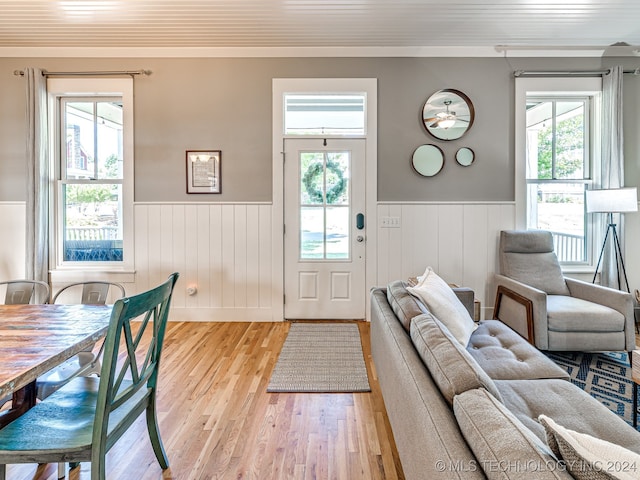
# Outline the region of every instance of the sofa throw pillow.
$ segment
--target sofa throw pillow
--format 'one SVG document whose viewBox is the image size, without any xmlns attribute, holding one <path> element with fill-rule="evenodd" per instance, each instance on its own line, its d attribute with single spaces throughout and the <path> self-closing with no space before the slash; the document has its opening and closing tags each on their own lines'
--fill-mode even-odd
<svg viewBox="0 0 640 480">
<path fill-rule="evenodd" d="M 457 297 L 449 285 L 440 277 L 435 273 L 431 267 L 427 267 L 424 274 L 416 286 L 412 287 L 407 287 L 407 290 L 421 300 L 435 317 L 442 322 L 460 343 L 462 345 L 466 347 L 468 343 L 472 333 L 476 327 L 475 323 L 464 306 Z"/>
<path fill-rule="evenodd" d="M 577 480 L 631 480 L 640 478 L 640 455 L 622 447 L 601 439 L 565 428 L 557 423 L 551 418 L 541 414 L 537 419 L 545 428 L 547 442 L 556 455 L 563 460 L 569 473 Z"/>
<path fill-rule="evenodd" d="M 428 313 L 426 306 L 417 298 L 406 290 L 406 285 L 402 280 L 397 280 L 389 283 L 387 287 L 387 299 L 395 314 L 405 330 L 409 333 L 411 319 L 416 316 L 424 313 Z"/>
<path fill-rule="evenodd" d="M 503 400 L 495 384 L 472 357 L 466 349 L 462 347 L 445 326 L 428 313 L 415 317 L 411 322 L 410 333 L 413 344 L 446 401 L 451 405 L 455 395 L 471 389 L 484 388 L 497 398 Z"/>
<path fill-rule="evenodd" d="M 462 434 L 472 450 L 478 462 L 478 468 L 482 468 L 488 479 L 548 480 L 555 479 L 570 479 L 571 477 L 546 445 L 505 407 L 484 389 L 475 389 L 463 393 L 454 397 L 453 410 Z"/>
</svg>

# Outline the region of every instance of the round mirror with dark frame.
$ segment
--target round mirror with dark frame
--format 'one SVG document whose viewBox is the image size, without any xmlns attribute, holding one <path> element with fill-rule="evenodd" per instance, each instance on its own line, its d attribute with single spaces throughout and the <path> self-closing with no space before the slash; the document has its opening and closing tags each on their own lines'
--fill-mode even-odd
<svg viewBox="0 0 640 480">
<path fill-rule="evenodd" d="M 415 171 L 422 176 L 429 177 L 433 176 L 439 173 L 443 167 L 444 163 L 444 155 L 442 150 L 438 147 L 431 144 L 417 146 L 412 158 L 412 165 Z"/>
<path fill-rule="evenodd" d="M 470 148 L 466 147 L 462 147 L 456 152 L 455 156 L 456 162 L 460 165 L 465 167 L 469 166 L 473 163 L 475 159 L 475 155 L 474 151 Z"/>
<path fill-rule="evenodd" d="M 475 114 L 473 105 L 470 99 L 463 92 L 453 89 L 444 89 L 436 92 L 429 97 L 423 106 L 422 119 L 425 127 L 428 133 L 438 139 L 447 141 L 461 138 L 469 129 L 472 125 L 474 120 Z"/>
</svg>

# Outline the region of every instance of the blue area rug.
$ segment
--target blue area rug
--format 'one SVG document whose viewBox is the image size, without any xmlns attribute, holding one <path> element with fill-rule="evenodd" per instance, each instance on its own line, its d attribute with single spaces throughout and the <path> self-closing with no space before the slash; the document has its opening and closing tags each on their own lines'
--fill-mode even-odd
<svg viewBox="0 0 640 480">
<path fill-rule="evenodd" d="M 626 352 L 589 353 L 579 352 L 545 352 L 549 358 L 568 372 L 571 377 L 571 381 L 602 403 L 615 413 L 623 418 L 627 423 L 632 424 L 633 406 L 633 385 L 628 355 Z"/>
</svg>

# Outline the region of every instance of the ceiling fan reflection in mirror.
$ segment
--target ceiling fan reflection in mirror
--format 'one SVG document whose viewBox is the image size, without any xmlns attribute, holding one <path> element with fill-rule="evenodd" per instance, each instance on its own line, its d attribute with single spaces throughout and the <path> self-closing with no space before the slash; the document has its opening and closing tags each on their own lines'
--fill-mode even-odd
<svg viewBox="0 0 640 480">
<path fill-rule="evenodd" d="M 449 111 L 450 105 L 454 102 L 450 99 L 447 99 L 443 102 L 446 107 L 446 112 L 439 112 L 433 117 L 425 119 L 425 122 L 431 123 L 430 128 L 438 128 L 447 129 L 454 126 L 457 121 L 469 123 L 469 120 L 457 117 L 455 111 Z"/>
<path fill-rule="evenodd" d="M 474 119 L 474 108 L 469 98 L 463 93 L 457 90 L 451 89 L 444 89 L 434 93 L 426 102 L 423 108 L 423 112 L 422 119 L 425 127 L 430 134 L 435 137 L 442 140 L 453 140 L 462 137 L 471 126 Z"/>
</svg>

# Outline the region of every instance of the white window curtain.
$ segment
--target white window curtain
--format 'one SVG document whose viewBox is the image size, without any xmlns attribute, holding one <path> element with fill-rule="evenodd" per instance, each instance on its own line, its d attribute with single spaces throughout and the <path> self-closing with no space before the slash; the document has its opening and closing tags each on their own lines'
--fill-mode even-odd
<svg viewBox="0 0 640 480">
<path fill-rule="evenodd" d="M 26 157 L 27 177 L 26 226 L 26 259 L 25 270 L 26 278 L 48 282 L 49 257 L 48 253 L 49 225 L 49 193 L 50 177 L 49 173 L 47 125 L 47 102 L 46 79 L 43 75 L 41 70 L 36 68 L 28 68 L 24 70 L 24 75 L 27 80 L 27 110 L 26 114 L 27 124 L 27 140 Z M 49 299 L 35 298 L 39 302 L 43 302 Z"/>
<path fill-rule="evenodd" d="M 623 120 L 623 66 L 615 66 L 603 77 L 602 132 L 601 179 L 599 188 L 608 189 L 624 187 Z M 616 258 L 613 241 L 608 241 L 603 256 L 600 280 L 601 285 L 617 288 L 618 284 L 618 272 L 622 270 L 621 266 L 616 265 Z M 621 244 L 623 249 L 624 229 L 622 214 L 614 214 L 613 220 L 617 225 L 617 229 Z"/>
</svg>

